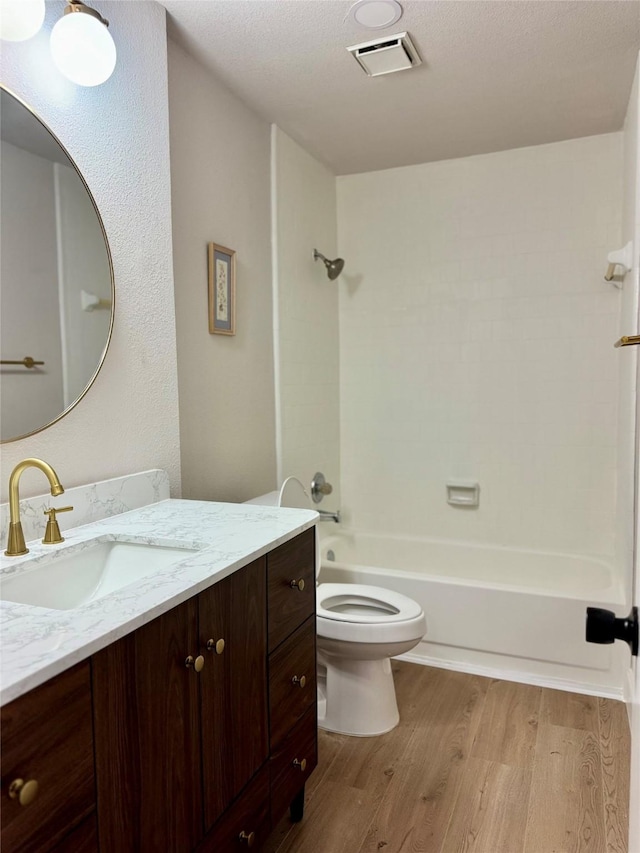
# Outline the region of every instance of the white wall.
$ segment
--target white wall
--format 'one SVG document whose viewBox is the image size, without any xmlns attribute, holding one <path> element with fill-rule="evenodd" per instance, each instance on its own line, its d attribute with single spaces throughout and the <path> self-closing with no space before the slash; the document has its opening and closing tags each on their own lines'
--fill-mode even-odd
<svg viewBox="0 0 640 853">
<path fill-rule="evenodd" d="M 637 543 L 640 532 L 640 520 L 638 516 L 638 495 L 634 506 L 634 470 L 637 478 L 640 465 L 637 457 L 638 439 L 636 428 L 638 359 L 636 346 L 620 350 L 620 384 L 626 396 L 621 400 L 619 442 L 619 493 L 620 509 L 618 521 L 618 556 L 625 568 L 635 566 L 635 590 L 632 583 L 627 584 L 631 604 L 640 604 L 640 554 Z M 622 300 L 621 325 L 624 335 L 638 332 L 638 292 L 640 284 L 640 56 L 639 58 L 623 131 L 624 151 L 624 207 L 622 241 L 632 240 L 634 244 L 634 266 L 625 278 Z M 627 672 L 625 690 L 629 711 L 632 735 L 630 804 L 640 802 L 640 670 L 637 657 L 631 659 L 625 645 L 618 642 Z M 637 808 L 630 808 L 629 850 L 640 849 L 640 815 Z M 636 548 L 634 552 L 634 531 L 636 535 Z"/>
<path fill-rule="evenodd" d="M 338 178 L 339 248 L 354 279 L 340 290 L 342 485 L 347 522 L 361 529 L 613 556 L 615 535 L 618 353 L 612 346 L 618 335 L 621 292 L 603 281 L 607 251 L 620 243 L 622 135 L 613 134 L 493 154 Z M 454 476 L 480 481 L 482 501 L 478 510 L 455 509 L 446 504 L 445 482 Z"/>
<path fill-rule="evenodd" d="M 180 431 L 184 496 L 191 499 L 244 500 L 276 487 L 270 231 L 270 127 L 240 102 L 193 58 L 169 41 L 169 87 L 175 292 L 180 403 Z M 212 241 L 237 251 L 237 331 L 234 337 L 208 334 L 207 243 Z"/>
<path fill-rule="evenodd" d="M 46 364 L 35 370 L 3 365 L 0 380 L 1 418 L 0 435 L 7 437 L 22 435 L 56 417 L 63 410 L 63 388 L 61 364 L 61 347 L 56 266 L 56 220 L 53 165 L 50 161 L 3 141 L 1 145 L 0 218 L 0 279 L 2 283 L 0 344 L 2 360 L 18 360 L 28 355 Z"/>
<path fill-rule="evenodd" d="M 633 564 L 634 536 L 634 494 L 636 394 L 636 378 L 638 355 L 636 346 L 618 349 L 618 371 L 620 392 L 618 406 L 618 510 L 616 522 L 616 558 L 628 577 L 627 594 L 631 598 L 631 568 Z M 640 142 L 638 126 L 640 120 L 638 72 L 636 74 L 623 130 L 623 215 L 620 245 L 611 247 L 618 248 L 630 241 L 635 242 L 634 269 L 625 276 L 621 296 L 619 335 L 632 335 L 638 333 L 638 298 L 639 282 L 638 255 L 640 244 L 640 200 L 638 196 L 640 184 Z"/>
<path fill-rule="evenodd" d="M 63 79 L 51 61 L 47 35 L 64 8 L 63 2 L 48 2 L 45 26 L 37 37 L 25 43 L 2 43 L 0 73 L 4 84 L 33 108 L 65 144 L 91 188 L 104 221 L 113 257 L 116 286 L 116 311 L 114 333 L 105 364 L 93 387 L 75 410 L 54 426 L 28 439 L 2 446 L 2 487 L 6 495 L 6 473 L 24 456 L 42 456 L 56 468 L 64 485 L 70 486 L 160 466 L 170 472 L 173 495 L 180 493 L 180 473 L 175 330 L 172 265 L 167 84 L 166 23 L 164 8 L 150 2 L 102 2 L 99 9 L 110 20 L 110 30 L 117 44 L 118 60 L 115 72 L 108 82 L 97 88 L 81 88 Z M 42 476 L 28 472 L 24 477 L 24 495 L 42 493 Z"/>
<path fill-rule="evenodd" d="M 340 508 L 339 386 L 339 293 L 346 281 L 344 276 L 329 282 L 323 263 L 313 261 L 312 254 L 315 247 L 329 258 L 337 256 L 336 184 L 334 175 L 274 125 L 272 133 L 272 176 L 274 203 L 274 289 L 276 301 L 277 352 L 276 361 L 278 420 L 278 476 L 280 483 L 286 476 L 295 475 L 308 487 L 315 472 L 321 470 L 334 487 L 334 493 L 322 501 L 322 509 Z"/>
</svg>

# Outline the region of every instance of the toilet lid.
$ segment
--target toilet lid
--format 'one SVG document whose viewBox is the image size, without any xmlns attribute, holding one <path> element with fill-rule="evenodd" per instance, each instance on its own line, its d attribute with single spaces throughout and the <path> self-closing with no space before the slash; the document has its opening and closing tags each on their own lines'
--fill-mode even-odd
<svg viewBox="0 0 640 853">
<path fill-rule="evenodd" d="M 381 587 L 347 583 L 326 583 L 319 586 L 317 590 L 317 615 L 326 619 L 345 622 L 373 624 L 406 621 L 422 616 L 422 609 L 418 603 L 406 596 Z"/>
</svg>

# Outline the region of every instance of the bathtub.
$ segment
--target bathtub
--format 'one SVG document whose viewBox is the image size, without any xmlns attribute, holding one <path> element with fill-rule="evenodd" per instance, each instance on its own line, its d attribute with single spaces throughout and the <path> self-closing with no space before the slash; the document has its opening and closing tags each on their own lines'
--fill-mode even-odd
<svg viewBox="0 0 640 853">
<path fill-rule="evenodd" d="M 350 582 L 382 586 L 409 596 L 420 603 L 427 617 L 427 634 L 416 650 L 405 657 L 417 662 L 518 681 L 621 698 L 626 647 L 588 645 L 583 638 L 586 606 L 606 607 L 620 612 L 626 608 L 622 585 L 615 580 L 611 566 L 603 561 L 588 557 L 355 532 L 348 529 L 332 532 L 321 530 L 321 563 L 320 582 Z"/>
</svg>

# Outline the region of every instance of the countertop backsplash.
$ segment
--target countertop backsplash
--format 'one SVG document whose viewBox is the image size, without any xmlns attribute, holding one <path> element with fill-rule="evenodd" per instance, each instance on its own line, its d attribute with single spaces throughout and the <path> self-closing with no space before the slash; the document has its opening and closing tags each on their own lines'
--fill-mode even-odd
<svg viewBox="0 0 640 853">
<path fill-rule="evenodd" d="M 26 542 L 43 537 L 47 521 L 44 511 L 52 506 L 74 506 L 73 511 L 59 515 L 58 520 L 61 531 L 91 523 L 165 500 L 170 499 L 169 477 L 166 471 L 159 468 L 66 489 L 63 495 L 53 498 L 49 492 L 20 501 L 21 517 Z M 9 524 L 9 503 L 2 503 L 0 507 L 0 544 L 4 550 Z M 62 484 L 64 485 L 64 472 L 59 472 Z"/>
</svg>

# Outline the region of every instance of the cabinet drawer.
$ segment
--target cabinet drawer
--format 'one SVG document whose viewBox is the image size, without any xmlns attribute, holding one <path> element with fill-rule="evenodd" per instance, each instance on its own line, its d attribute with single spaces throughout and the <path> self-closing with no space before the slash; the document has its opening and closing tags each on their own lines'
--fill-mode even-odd
<svg viewBox="0 0 640 853">
<path fill-rule="evenodd" d="M 316 618 L 312 616 L 269 657 L 269 664 L 270 743 L 273 750 L 287 734 L 292 727 L 316 701 Z"/>
<path fill-rule="evenodd" d="M 232 805 L 223 815 L 198 849 L 198 853 L 243 853 L 250 845 L 252 850 L 258 851 L 269 835 L 271 827 L 269 803 L 269 765 L 265 764 Z"/>
<path fill-rule="evenodd" d="M 268 601 L 269 651 L 274 649 L 315 611 L 315 529 L 310 529 L 271 552 L 267 559 Z M 303 581 L 304 590 L 290 584 Z"/>
<path fill-rule="evenodd" d="M 85 662 L 64 673 L 1 709 L 2 741 L 2 849 L 13 853 L 37 851 L 41 853 L 52 850 L 95 809 L 93 745 L 89 664 Z M 38 782 L 37 798 L 31 805 L 21 806 L 18 799 L 9 798 L 9 789 L 12 782 L 18 779 Z"/>
<path fill-rule="evenodd" d="M 69 835 L 55 847 L 52 853 L 97 853 L 98 849 L 97 830 L 97 823 L 95 813 L 90 818 L 86 819 Z"/>
<path fill-rule="evenodd" d="M 271 787 L 271 817 L 274 826 L 306 782 L 309 776 L 317 764 L 317 719 L 316 708 L 314 705 L 305 715 L 290 733 L 282 745 L 273 755 L 270 761 Z"/>
</svg>

